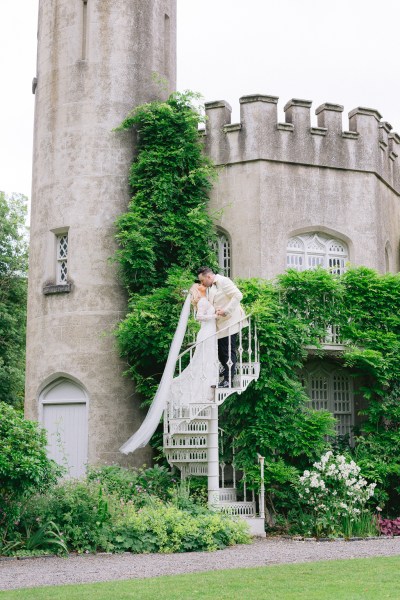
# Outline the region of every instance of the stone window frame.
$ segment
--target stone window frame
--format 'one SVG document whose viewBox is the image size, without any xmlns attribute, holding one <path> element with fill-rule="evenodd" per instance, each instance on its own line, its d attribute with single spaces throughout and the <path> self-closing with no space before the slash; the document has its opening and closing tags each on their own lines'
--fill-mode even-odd
<svg viewBox="0 0 400 600">
<path fill-rule="evenodd" d="M 334 274 L 343 274 L 346 270 L 346 263 L 349 259 L 349 251 L 348 244 L 339 238 L 317 230 L 313 230 L 300 234 L 294 235 L 288 239 L 286 249 L 286 268 L 292 268 L 300 271 L 317 268 L 319 266 L 328 269 Z"/>
<path fill-rule="evenodd" d="M 70 252 L 70 246 L 69 227 L 62 227 L 60 228 L 52 229 L 51 232 L 53 240 L 52 246 L 52 265 L 51 270 L 52 274 L 47 282 L 43 285 L 43 294 L 45 295 L 62 294 L 71 292 L 72 288 L 69 269 L 70 264 L 69 260 Z M 60 243 L 63 238 L 67 238 L 67 249 L 66 254 L 60 252 Z M 61 271 L 63 263 L 67 265 L 64 274 L 61 276 Z"/>
</svg>

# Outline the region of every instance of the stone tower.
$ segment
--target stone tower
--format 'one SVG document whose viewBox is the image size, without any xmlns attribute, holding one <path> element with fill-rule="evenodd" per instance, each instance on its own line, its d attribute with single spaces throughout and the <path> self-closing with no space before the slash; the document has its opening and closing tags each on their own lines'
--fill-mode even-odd
<svg viewBox="0 0 400 600">
<path fill-rule="evenodd" d="M 134 106 L 166 95 L 176 87 L 176 0 L 39 0 L 37 75 L 32 85 L 36 96 L 34 140 L 27 344 L 26 417 L 41 420 L 50 433 L 50 453 L 58 460 L 68 460 L 71 475 L 80 475 L 85 464 L 121 462 L 127 460 L 143 463 L 149 460 L 148 449 L 124 459 L 117 449 L 139 425 L 141 417 L 132 382 L 122 374 L 126 367 L 119 359 L 112 333 L 116 323 L 126 312 L 126 299 L 117 279 L 116 268 L 110 260 L 114 252 L 114 221 L 125 209 L 129 199 L 128 173 L 134 150 L 134 139 L 131 133 L 112 132 Z M 168 80 L 169 91 L 153 81 L 153 72 Z"/>
</svg>

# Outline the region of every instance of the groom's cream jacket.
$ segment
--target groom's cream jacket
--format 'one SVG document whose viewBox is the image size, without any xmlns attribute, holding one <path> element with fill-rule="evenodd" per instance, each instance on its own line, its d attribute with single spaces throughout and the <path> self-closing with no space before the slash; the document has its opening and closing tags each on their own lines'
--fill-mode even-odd
<svg viewBox="0 0 400 600">
<path fill-rule="evenodd" d="M 226 312 L 226 316 L 217 318 L 216 323 L 217 333 L 217 337 L 220 338 L 239 332 L 239 322 L 245 315 L 240 303 L 242 299 L 243 295 L 234 283 L 227 277 L 217 274 L 215 277 L 213 285 L 209 288 L 208 296 L 209 302 L 214 305 L 215 310 L 220 309 Z"/>
</svg>

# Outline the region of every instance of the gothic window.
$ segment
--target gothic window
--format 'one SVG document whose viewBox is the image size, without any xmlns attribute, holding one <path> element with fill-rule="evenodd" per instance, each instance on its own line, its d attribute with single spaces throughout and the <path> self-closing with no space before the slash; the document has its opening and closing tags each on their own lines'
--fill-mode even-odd
<svg viewBox="0 0 400 600">
<path fill-rule="evenodd" d="M 57 236 L 57 263 L 56 267 L 57 271 L 56 282 L 59 286 L 67 283 L 68 277 L 68 233 L 63 233 Z"/>
<path fill-rule="evenodd" d="M 310 372 L 304 377 L 305 388 L 310 399 L 310 406 L 316 410 L 327 410 L 331 412 L 336 419 L 336 431 L 339 436 L 349 435 L 351 440 L 352 427 L 354 426 L 354 398 L 353 381 L 349 374 L 343 370 L 337 370 L 330 372 L 322 367 L 320 367 Z"/>
<path fill-rule="evenodd" d="M 345 265 L 348 258 L 348 250 L 346 245 L 343 241 L 335 239 L 323 233 L 318 232 L 304 234 L 293 237 L 288 240 L 287 249 L 287 268 L 292 268 L 301 271 L 309 269 L 314 269 L 319 266 L 329 269 L 333 274 L 342 274 L 345 270 Z"/>
<path fill-rule="evenodd" d="M 217 231 L 217 242 L 212 245 L 217 255 L 219 270 L 220 274 L 229 277 L 231 276 L 231 246 L 230 241 L 226 234 L 221 231 Z"/>
</svg>

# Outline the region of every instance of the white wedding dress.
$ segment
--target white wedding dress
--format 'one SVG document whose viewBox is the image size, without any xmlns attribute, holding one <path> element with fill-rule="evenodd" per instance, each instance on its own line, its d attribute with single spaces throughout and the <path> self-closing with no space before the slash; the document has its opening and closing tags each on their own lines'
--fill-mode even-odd
<svg viewBox="0 0 400 600">
<path fill-rule="evenodd" d="M 195 348 L 188 366 L 172 381 L 168 400 L 175 411 L 187 408 L 190 404 L 207 403 L 213 401 L 214 393 L 213 386 L 218 385 L 219 373 L 219 366 L 216 333 L 216 316 L 214 307 L 206 297 L 202 297 L 197 304 L 196 320 L 201 323 L 201 327 L 197 335 Z M 178 416 L 186 416 L 183 412 Z"/>
<path fill-rule="evenodd" d="M 128 439 L 119 450 L 124 454 L 128 454 L 147 444 L 159 424 L 163 411 L 169 401 L 173 407 L 181 407 L 181 410 L 187 410 L 190 403 L 206 402 L 213 398 L 214 392 L 212 385 L 218 385 L 218 367 L 219 369 L 216 334 L 215 309 L 205 297 L 200 299 L 197 306 L 196 319 L 202 324 L 197 336 L 196 343 L 204 341 L 195 347 L 190 364 L 174 379 L 175 366 L 184 337 L 190 312 L 190 295 L 188 295 L 182 309 L 179 321 L 170 349 L 168 358 L 161 381 L 156 394 L 147 414 L 139 430 Z"/>
</svg>

